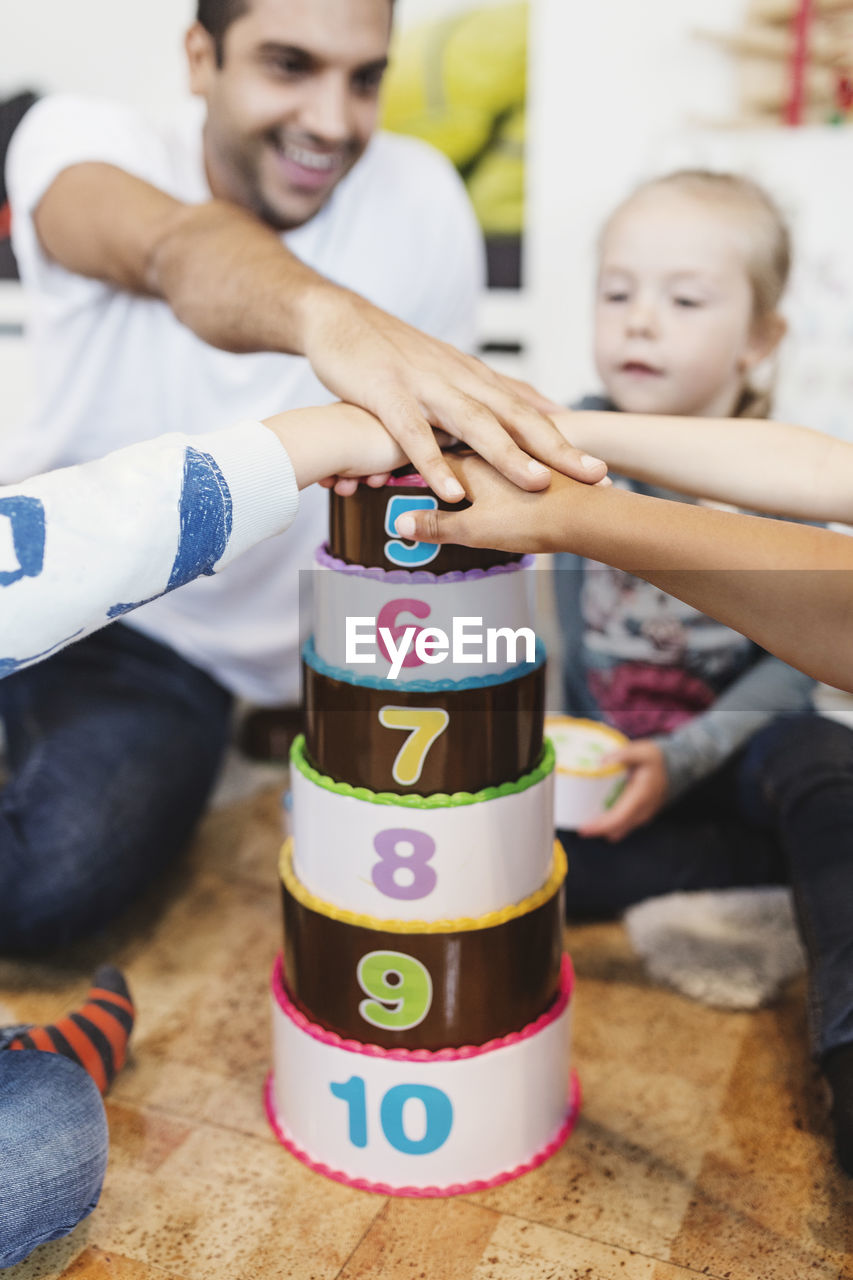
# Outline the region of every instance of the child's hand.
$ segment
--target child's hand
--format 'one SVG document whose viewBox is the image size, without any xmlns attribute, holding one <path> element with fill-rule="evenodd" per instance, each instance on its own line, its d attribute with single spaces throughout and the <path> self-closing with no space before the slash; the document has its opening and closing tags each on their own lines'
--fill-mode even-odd
<svg viewBox="0 0 853 1280">
<path fill-rule="evenodd" d="M 578 834 L 584 837 L 600 837 L 613 842 L 620 841 L 637 828 L 651 821 L 664 806 L 668 793 L 668 782 L 663 752 L 658 744 L 650 740 L 636 740 L 617 752 L 609 753 L 607 763 L 623 763 L 629 767 L 628 780 L 618 800 L 607 814 L 583 827 Z"/>
<path fill-rule="evenodd" d="M 360 484 L 379 489 L 387 483 L 392 473 L 391 464 L 384 471 L 368 473 L 365 469 L 371 456 L 375 459 L 375 454 L 371 455 L 365 446 L 367 442 L 360 439 L 358 445 L 358 461 L 351 470 L 342 469 L 339 473 L 327 476 L 319 482 L 323 488 L 332 489 L 339 497 L 350 497 L 356 493 Z M 442 450 L 454 442 L 453 438 L 439 430 L 434 430 L 435 442 Z M 373 447 L 387 448 L 385 440 L 380 443 L 377 436 Z M 394 466 L 402 465 L 407 460 L 402 454 Z M 392 442 L 393 448 L 397 448 L 396 443 Z"/>
<path fill-rule="evenodd" d="M 357 491 L 360 484 L 375 488 L 383 487 L 389 480 L 392 472 L 388 471 L 382 473 L 358 477 L 358 478 L 333 475 L 326 477 L 319 482 L 320 486 L 327 489 L 333 489 L 338 496 L 345 497 L 353 496 Z"/>
<path fill-rule="evenodd" d="M 383 482 L 388 472 L 408 461 L 402 449 L 374 416 L 352 405 L 336 404 L 289 411 L 265 419 L 265 425 L 277 435 L 290 457 L 299 488 L 328 479 L 327 487 L 338 484 L 354 493 L 359 477 L 371 477 L 373 483 Z"/>
<path fill-rule="evenodd" d="M 465 488 L 466 495 L 473 505 L 465 510 L 444 511 L 428 510 L 403 515 L 397 518 L 396 533 L 402 537 L 430 543 L 454 543 L 467 546 L 521 552 L 537 552 L 550 550 L 545 538 L 542 516 L 543 494 L 523 491 L 479 457 L 447 458 L 448 462 Z M 554 473 L 548 494 L 553 498 L 558 487 L 578 488 L 578 483 Z"/>
</svg>

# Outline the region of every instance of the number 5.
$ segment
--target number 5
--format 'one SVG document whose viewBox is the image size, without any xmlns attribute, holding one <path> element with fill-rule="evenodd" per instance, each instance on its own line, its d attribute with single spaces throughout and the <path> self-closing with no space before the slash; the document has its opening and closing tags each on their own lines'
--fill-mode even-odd
<svg viewBox="0 0 853 1280">
<path fill-rule="evenodd" d="M 417 782 L 420 778 L 426 757 L 432 745 L 449 725 L 449 712 L 439 708 L 422 708 L 386 706 L 379 710 L 379 723 L 388 728 L 410 730 L 410 735 L 397 754 L 392 771 L 393 778 L 400 785 L 409 786 Z"/>
</svg>

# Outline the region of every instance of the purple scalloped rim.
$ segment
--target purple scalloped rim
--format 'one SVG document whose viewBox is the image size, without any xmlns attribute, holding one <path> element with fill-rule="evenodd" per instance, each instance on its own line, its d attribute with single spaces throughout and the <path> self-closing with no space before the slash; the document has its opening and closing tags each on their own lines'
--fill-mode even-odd
<svg viewBox="0 0 853 1280">
<path fill-rule="evenodd" d="M 275 1108 L 273 1072 L 269 1073 L 265 1082 L 264 1101 L 267 1118 L 277 1139 L 293 1156 L 310 1169 L 334 1181 L 352 1188 L 381 1195 L 414 1198 L 443 1198 L 487 1190 L 500 1186 L 537 1168 L 553 1155 L 568 1138 L 575 1126 L 582 1104 L 582 1091 L 576 1071 L 572 1070 L 570 1078 L 569 1103 L 566 1117 L 553 1139 L 527 1161 L 511 1170 L 500 1173 L 489 1179 L 462 1184 L 452 1184 L 447 1187 L 396 1187 L 386 1183 L 374 1183 L 362 1178 L 354 1178 L 313 1159 L 287 1136 L 280 1123 Z"/>
<path fill-rule="evenodd" d="M 526 554 L 521 560 L 493 566 L 487 569 L 476 568 L 465 571 L 454 571 L 438 574 L 425 570 L 385 569 L 348 563 L 333 556 L 328 549 L 328 543 L 323 543 L 315 552 L 316 563 L 323 568 L 388 583 L 413 585 L 421 583 L 439 585 L 474 581 L 532 568 L 536 557 Z"/>
<path fill-rule="evenodd" d="M 463 1061 L 531 1039 L 560 1017 L 571 999 L 574 985 L 574 972 L 570 957 L 564 953 L 561 967 L 560 988 L 556 1001 L 544 1014 L 521 1030 L 478 1046 L 465 1046 L 434 1051 L 424 1050 L 383 1049 L 375 1045 L 344 1039 L 312 1022 L 291 1002 L 284 984 L 282 956 L 279 952 L 273 967 L 271 982 L 273 997 L 284 1015 L 303 1032 L 322 1044 L 356 1054 L 388 1060 L 425 1063 Z"/>
</svg>

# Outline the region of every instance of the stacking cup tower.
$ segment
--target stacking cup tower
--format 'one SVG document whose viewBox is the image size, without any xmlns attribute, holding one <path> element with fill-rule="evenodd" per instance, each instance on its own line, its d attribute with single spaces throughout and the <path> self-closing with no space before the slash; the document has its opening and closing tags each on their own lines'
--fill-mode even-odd
<svg viewBox="0 0 853 1280">
<path fill-rule="evenodd" d="M 424 1196 L 456 1194 L 498 1184 L 537 1166 L 562 1143 L 575 1121 L 580 1097 L 570 1062 L 571 964 L 562 951 L 564 854 L 553 838 L 554 748 L 543 739 L 544 653 L 533 632 L 527 560 L 501 553 L 407 542 L 396 537 L 395 521 L 403 512 L 441 505 L 417 476 L 408 474 L 347 499 L 332 497 L 330 542 L 318 551 L 314 588 L 314 634 L 304 650 L 305 733 L 292 751 L 292 830 L 280 859 L 286 942 L 272 979 L 274 1064 L 267 1086 L 267 1113 L 280 1140 L 303 1162 L 338 1181 L 387 1194 Z"/>
</svg>

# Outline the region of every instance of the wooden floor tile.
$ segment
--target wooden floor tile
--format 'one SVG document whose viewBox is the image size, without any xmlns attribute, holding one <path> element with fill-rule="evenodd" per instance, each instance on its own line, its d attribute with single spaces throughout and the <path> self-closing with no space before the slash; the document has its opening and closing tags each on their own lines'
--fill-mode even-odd
<svg viewBox="0 0 853 1280">
<path fill-rule="evenodd" d="M 62 1280 L 184 1280 L 184 1278 L 158 1269 L 154 1271 L 148 1264 L 138 1262 L 115 1253 L 107 1252 L 96 1247 L 92 1247 L 85 1250 L 66 1271 L 62 1272 Z"/>
<path fill-rule="evenodd" d="M 653 1280 L 690 1280 L 682 1269 L 655 1263 L 654 1259 L 587 1239 L 583 1237 L 511 1218 L 503 1217 L 471 1280 Z"/>
<path fill-rule="evenodd" d="M 436 1266 L 440 1266 L 441 1280 L 473 1280 L 484 1253 L 489 1250 L 491 1238 L 500 1221 L 499 1214 L 461 1201 L 412 1200 L 400 1199 L 388 1203 L 340 1274 L 339 1280 L 417 1280 L 434 1274 Z"/>
<path fill-rule="evenodd" d="M 832 1159 L 825 1108 L 816 1075 L 807 1053 L 802 991 L 792 992 L 780 1006 L 751 1015 L 737 1064 L 718 1114 L 714 1133 L 697 1179 L 694 1196 L 669 1253 L 673 1259 L 698 1269 L 700 1264 L 736 1280 L 753 1280 L 760 1259 L 762 1280 L 835 1280 L 848 1269 L 853 1275 L 853 1184 L 836 1169 Z"/>
<path fill-rule="evenodd" d="M 383 1200 L 341 1187 L 307 1171 L 274 1142 L 264 1142 L 225 1130 L 201 1125 L 163 1163 L 154 1175 L 146 1174 L 138 1165 L 117 1167 L 108 1181 L 98 1213 L 97 1242 L 101 1247 L 195 1280 L 218 1280 L 270 1276 L 282 1280 L 312 1276 L 317 1280 L 334 1280 L 383 1206 Z"/>
</svg>

